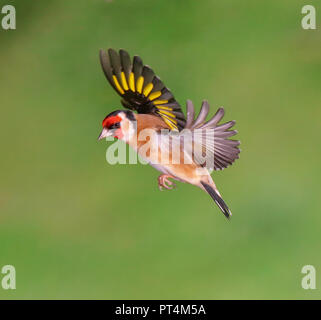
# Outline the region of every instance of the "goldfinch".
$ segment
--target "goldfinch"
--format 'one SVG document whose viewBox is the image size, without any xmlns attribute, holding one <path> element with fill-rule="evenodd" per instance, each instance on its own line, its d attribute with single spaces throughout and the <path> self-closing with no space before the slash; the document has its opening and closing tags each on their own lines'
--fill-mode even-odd
<svg viewBox="0 0 321 320">
<path fill-rule="evenodd" d="M 171 92 L 155 74 L 149 66 L 143 64 L 142 60 L 137 55 L 131 60 L 129 55 L 126 51 L 121 49 L 118 54 L 114 49 L 108 49 L 108 51 L 100 50 L 100 60 L 103 71 L 109 83 L 121 97 L 121 103 L 128 110 L 117 110 L 112 112 L 105 117 L 102 123 L 103 128 L 97 140 L 112 136 L 130 145 L 146 161 L 162 173 L 158 178 L 158 188 L 172 189 L 175 185 L 169 178 L 194 185 L 204 190 L 209 194 L 226 217 L 230 218 L 231 212 L 221 196 L 210 174 L 212 170 L 221 170 L 232 164 L 239 156 L 240 151 L 238 147 L 241 142 L 228 138 L 237 134 L 237 130 L 228 130 L 234 126 L 235 121 L 231 121 L 218 125 L 224 115 L 224 108 L 219 108 L 216 113 L 210 120 L 206 121 L 209 110 L 209 105 L 207 101 L 203 101 L 199 115 L 195 119 L 195 110 L 192 102 L 187 99 L 186 108 L 186 119 L 180 106 Z"/>
</svg>

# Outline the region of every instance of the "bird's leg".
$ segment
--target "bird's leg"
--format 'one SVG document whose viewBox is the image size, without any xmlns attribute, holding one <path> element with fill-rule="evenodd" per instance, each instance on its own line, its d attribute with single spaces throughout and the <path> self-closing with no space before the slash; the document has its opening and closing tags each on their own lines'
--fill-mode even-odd
<svg viewBox="0 0 321 320">
<path fill-rule="evenodd" d="M 167 179 L 170 178 L 176 179 L 172 176 L 167 174 L 163 174 L 158 177 L 158 185 L 160 190 L 162 191 L 163 186 L 164 188 L 170 190 L 177 186 L 176 185 L 175 183 Z"/>
</svg>

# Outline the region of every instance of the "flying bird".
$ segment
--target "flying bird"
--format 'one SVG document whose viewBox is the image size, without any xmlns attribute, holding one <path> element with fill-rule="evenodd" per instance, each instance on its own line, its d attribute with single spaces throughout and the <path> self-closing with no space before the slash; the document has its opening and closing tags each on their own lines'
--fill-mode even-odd
<svg viewBox="0 0 321 320">
<path fill-rule="evenodd" d="M 219 124 L 224 115 L 224 108 L 219 108 L 213 117 L 206 121 L 209 111 L 209 105 L 207 101 L 203 101 L 199 114 L 195 118 L 195 110 L 192 102 L 187 99 L 186 108 L 186 118 L 181 107 L 170 91 L 148 65 L 144 65 L 140 57 L 135 55 L 132 61 L 126 51 L 121 49 L 118 54 L 113 48 L 106 51 L 100 49 L 100 60 L 103 71 L 109 83 L 121 97 L 121 104 L 127 109 L 113 111 L 106 116 L 101 124 L 103 128 L 97 140 L 112 136 L 121 140 L 133 147 L 142 158 L 162 173 L 158 178 L 159 188 L 171 189 L 176 186 L 170 179 L 191 184 L 201 188 L 209 194 L 226 217 L 230 218 L 231 212 L 224 201 L 211 176 L 211 170 L 221 170 L 232 164 L 239 156 L 240 151 L 238 147 L 240 142 L 229 138 L 238 132 L 230 129 L 234 126 L 235 120 Z M 149 141 L 151 147 L 146 152 L 146 140 L 139 140 L 140 133 L 150 130 Z"/>
</svg>

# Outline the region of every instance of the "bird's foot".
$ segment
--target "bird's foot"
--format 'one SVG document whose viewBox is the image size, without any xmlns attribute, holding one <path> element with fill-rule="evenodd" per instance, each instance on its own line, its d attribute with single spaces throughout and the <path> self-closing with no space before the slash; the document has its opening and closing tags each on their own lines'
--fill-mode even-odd
<svg viewBox="0 0 321 320">
<path fill-rule="evenodd" d="M 158 185 L 160 190 L 162 191 L 164 186 L 165 190 L 166 189 L 170 190 L 176 187 L 176 184 L 168 179 L 169 178 L 174 178 L 173 176 L 165 174 L 158 176 Z"/>
</svg>

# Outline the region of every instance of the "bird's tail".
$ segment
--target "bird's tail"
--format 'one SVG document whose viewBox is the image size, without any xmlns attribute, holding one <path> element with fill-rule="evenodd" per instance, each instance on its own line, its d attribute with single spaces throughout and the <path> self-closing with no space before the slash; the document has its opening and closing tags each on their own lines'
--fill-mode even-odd
<svg viewBox="0 0 321 320">
<path fill-rule="evenodd" d="M 201 183 L 206 191 L 210 195 L 217 205 L 221 210 L 226 217 L 228 220 L 232 214 L 230 210 L 224 201 L 220 196 L 215 190 L 213 187 L 206 183 L 201 181 Z"/>
</svg>

